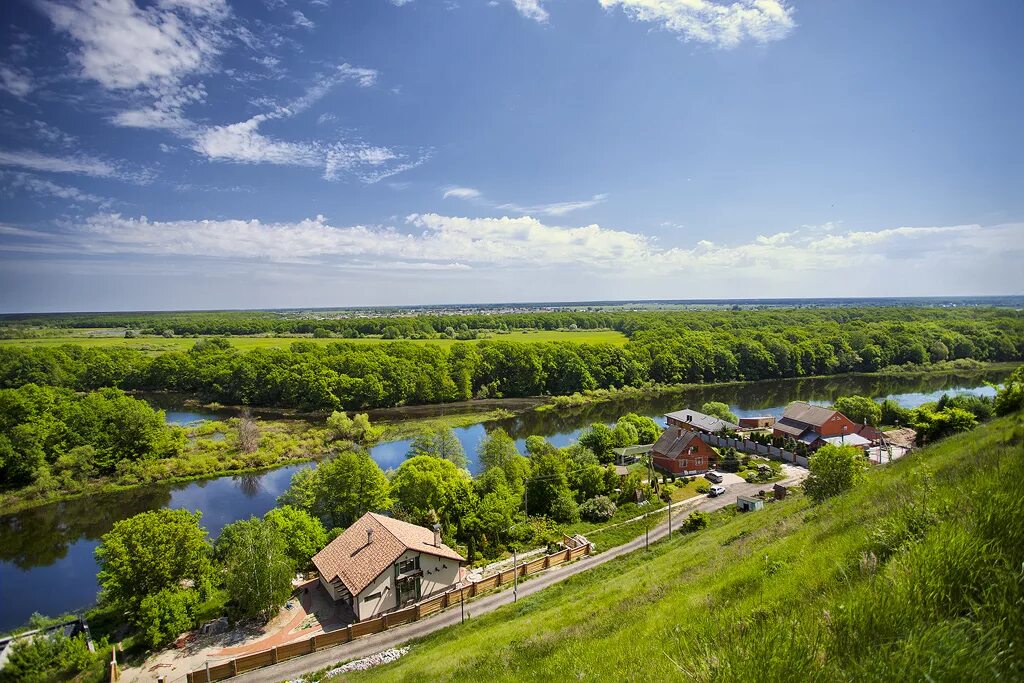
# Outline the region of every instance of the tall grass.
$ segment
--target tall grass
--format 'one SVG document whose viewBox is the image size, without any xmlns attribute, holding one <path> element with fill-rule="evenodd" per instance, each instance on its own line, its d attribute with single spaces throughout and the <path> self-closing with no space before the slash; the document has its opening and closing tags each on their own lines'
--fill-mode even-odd
<svg viewBox="0 0 1024 683">
<path fill-rule="evenodd" d="M 1015 415 L 933 446 L 873 473 L 859 488 L 815 507 L 799 495 L 755 513 L 717 520 L 709 529 L 652 545 L 652 551 L 620 558 L 510 606 L 416 642 L 409 655 L 390 665 L 351 676 L 351 680 L 575 680 L 820 681 L 908 680 L 979 681 L 1024 680 L 1024 494 L 1024 423 Z"/>
</svg>

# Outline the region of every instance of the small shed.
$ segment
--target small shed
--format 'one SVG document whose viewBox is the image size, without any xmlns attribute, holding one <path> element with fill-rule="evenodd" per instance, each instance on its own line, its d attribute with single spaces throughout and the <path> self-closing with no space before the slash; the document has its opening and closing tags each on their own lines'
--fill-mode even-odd
<svg viewBox="0 0 1024 683">
<path fill-rule="evenodd" d="M 766 415 L 761 416 L 745 417 L 739 417 L 739 426 L 743 429 L 749 429 L 753 430 L 760 429 L 771 429 L 774 425 L 776 420 L 774 416 Z"/>
<path fill-rule="evenodd" d="M 754 511 L 763 509 L 764 505 L 763 499 L 757 497 L 743 496 L 737 496 L 737 502 L 736 504 L 739 511 L 744 512 Z"/>
</svg>

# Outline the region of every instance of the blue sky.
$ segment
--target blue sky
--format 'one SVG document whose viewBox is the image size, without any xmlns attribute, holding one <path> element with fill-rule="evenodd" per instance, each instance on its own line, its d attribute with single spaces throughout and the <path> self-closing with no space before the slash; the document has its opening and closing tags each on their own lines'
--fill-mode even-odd
<svg viewBox="0 0 1024 683">
<path fill-rule="evenodd" d="M 1024 54 L 1019 41 L 1024 5 L 1013 3 L 760 0 L 292 0 L 11 0 L 3 5 L 0 69 L 0 311 L 316 306 L 648 298 L 1009 294 L 1024 291 Z"/>
</svg>

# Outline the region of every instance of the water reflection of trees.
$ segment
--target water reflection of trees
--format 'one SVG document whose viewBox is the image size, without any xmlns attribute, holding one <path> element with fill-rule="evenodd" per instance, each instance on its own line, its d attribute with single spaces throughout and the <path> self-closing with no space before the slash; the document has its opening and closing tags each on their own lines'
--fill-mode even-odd
<svg viewBox="0 0 1024 683">
<path fill-rule="evenodd" d="M 248 498 L 252 498 L 260 493 L 262 486 L 261 482 L 262 475 L 248 474 L 237 477 L 238 489 Z"/>
<path fill-rule="evenodd" d="M 96 540 L 111 529 L 115 522 L 140 513 L 166 506 L 171 500 L 170 488 L 154 487 L 85 497 L 38 507 L 0 518 L 0 560 L 9 562 L 24 570 L 39 566 L 48 566 L 65 557 L 69 548 L 81 539 Z"/>
<path fill-rule="evenodd" d="M 935 374 L 916 376 L 890 376 L 844 375 L 821 378 L 805 378 L 695 387 L 685 391 L 653 397 L 607 402 L 578 407 L 544 411 L 531 411 L 492 424 L 502 427 L 514 438 L 524 438 L 532 435 L 549 436 L 589 425 L 594 422 L 612 422 L 627 412 L 655 415 L 691 406 L 699 406 L 708 401 L 719 401 L 751 411 L 779 408 L 795 400 L 831 402 L 842 396 L 856 394 L 879 397 L 895 394 L 936 392 L 962 386 L 978 386 L 987 381 L 998 382 L 1005 378 L 1007 372 L 990 370 L 971 373 Z"/>
</svg>

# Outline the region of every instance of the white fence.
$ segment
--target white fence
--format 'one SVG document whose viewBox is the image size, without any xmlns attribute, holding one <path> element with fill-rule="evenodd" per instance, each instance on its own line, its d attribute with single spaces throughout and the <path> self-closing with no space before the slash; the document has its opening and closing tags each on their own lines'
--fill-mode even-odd
<svg viewBox="0 0 1024 683">
<path fill-rule="evenodd" d="M 806 467 L 808 458 L 778 447 L 762 444 L 752 440 L 723 437 L 701 433 L 700 438 L 710 445 L 718 447 L 731 447 L 742 452 L 757 455 L 761 455 L 776 460 L 787 462 Z"/>
</svg>

